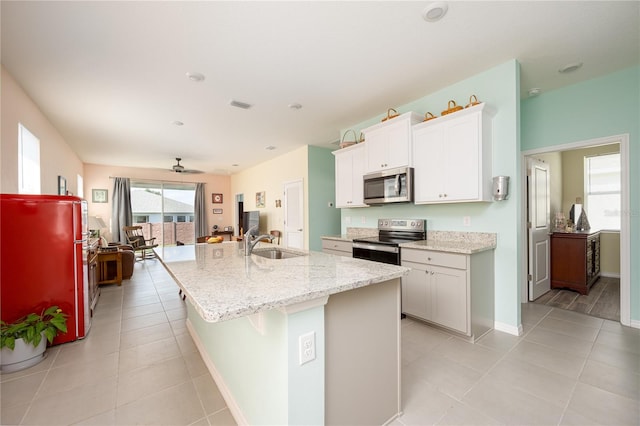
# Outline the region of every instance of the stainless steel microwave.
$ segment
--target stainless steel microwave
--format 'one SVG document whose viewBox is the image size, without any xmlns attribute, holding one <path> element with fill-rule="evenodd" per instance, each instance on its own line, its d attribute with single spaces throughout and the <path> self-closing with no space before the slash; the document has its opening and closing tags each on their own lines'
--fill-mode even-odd
<svg viewBox="0 0 640 426">
<path fill-rule="evenodd" d="M 409 167 L 403 167 L 365 174 L 363 178 L 363 189 L 364 201 L 366 204 L 373 205 L 391 203 L 412 202 L 414 197 L 413 184 L 413 168 Z"/>
</svg>

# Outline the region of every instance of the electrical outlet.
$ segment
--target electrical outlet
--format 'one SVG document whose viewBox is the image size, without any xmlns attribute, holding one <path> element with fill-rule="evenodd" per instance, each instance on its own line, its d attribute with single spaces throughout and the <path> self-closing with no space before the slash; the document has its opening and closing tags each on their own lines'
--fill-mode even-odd
<svg viewBox="0 0 640 426">
<path fill-rule="evenodd" d="M 464 216 L 463 219 L 463 226 L 469 227 L 470 225 L 471 227 L 471 217 L 469 216 Z"/>
<path fill-rule="evenodd" d="M 310 332 L 303 335 L 299 336 L 299 364 L 302 365 L 308 362 L 312 361 L 316 358 L 315 341 L 315 332 Z"/>
</svg>

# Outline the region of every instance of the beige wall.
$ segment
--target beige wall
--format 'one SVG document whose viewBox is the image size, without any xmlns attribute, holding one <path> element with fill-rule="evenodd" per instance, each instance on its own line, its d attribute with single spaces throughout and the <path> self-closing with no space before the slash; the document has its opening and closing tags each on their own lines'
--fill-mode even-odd
<svg viewBox="0 0 640 426">
<path fill-rule="evenodd" d="M 308 219 L 308 148 L 305 146 L 231 176 L 231 193 L 234 200 L 237 194 L 244 194 L 244 211 L 259 210 L 261 215 L 260 228 L 261 233 L 267 233 L 272 229 L 284 231 L 284 207 L 275 207 L 275 199 L 283 200 L 283 185 L 287 182 L 303 180 L 304 202 L 304 248 L 308 249 L 308 230 L 309 226 Z M 256 208 L 256 192 L 265 191 L 265 208 Z"/>
<path fill-rule="evenodd" d="M 585 200 L 584 189 L 584 157 L 588 156 L 619 152 L 619 144 L 606 145 L 562 152 L 563 187 L 562 194 L 563 192 L 562 210 L 568 219 L 571 205 L 575 203 L 577 196 Z M 620 239 L 619 232 L 607 232 L 601 234 L 601 270 L 603 275 L 614 276 L 620 276 Z"/>
<path fill-rule="evenodd" d="M 41 194 L 58 194 L 58 176 L 64 176 L 67 181 L 67 189 L 72 193 L 78 196 L 77 175 L 83 175 L 83 166 L 82 162 L 39 108 L 11 75 L 2 66 L 1 71 L 1 164 L 1 176 L 0 189 L 2 193 L 18 193 L 18 124 L 22 123 L 28 130 L 40 140 Z"/>
<path fill-rule="evenodd" d="M 110 228 L 111 214 L 111 199 L 113 188 L 113 180 L 109 177 L 125 177 L 142 180 L 146 179 L 173 182 L 204 182 L 207 201 L 207 213 L 209 229 L 216 223 L 220 229 L 226 226 L 233 226 L 233 198 L 230 188 L 230 177 L 225 175 L 197 174 L 180 175 L 169 171 L 151 169 L 85 164 L 84 173 L 85 198 L 89 201 L 89 216 L 101 216 Z M 93 203 L 91 197 L 92 189 L 108 189 L 109 203 Z M 211 193 L 223 193 L 223 204 L 212 204 Z M 223 208 L 223 214 L 213 214 L 213 208 Z M 106 237 L 111 241 L 111 234 Z"/>
</svg>

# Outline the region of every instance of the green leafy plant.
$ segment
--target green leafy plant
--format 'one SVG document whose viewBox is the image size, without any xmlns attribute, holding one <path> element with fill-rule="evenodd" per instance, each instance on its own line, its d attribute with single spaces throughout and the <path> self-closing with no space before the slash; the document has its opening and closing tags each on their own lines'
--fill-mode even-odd
<svg viewBox="0 0 640 426">
<path fill-rule="evenodd" d="M 0 321 L 0 348 L 6 347 L 12 350 L 15 348 L 15 340 L 20 338 L 36 347 L 40 344 L 43 332 L 48 342 L 52 343 L 54 338 L 60 333 L 66 333 L 67 329 L 66 320 L 68 315 L 63 313 L 61 309 L 57 306 L 52 306 L 44 310 L 41 314 L 31 313 L 11 323 Z"/>
</svg>

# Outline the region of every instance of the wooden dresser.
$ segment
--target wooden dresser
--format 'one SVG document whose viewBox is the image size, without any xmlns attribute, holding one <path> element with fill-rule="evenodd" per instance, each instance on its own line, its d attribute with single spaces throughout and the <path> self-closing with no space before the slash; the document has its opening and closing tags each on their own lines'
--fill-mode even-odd
<svg viewBox="0 0 640 426">
<path fill-rule="evenodd" d="M 581 231 L 570 233 L 554 232 L 551 236 L 551 288 L 566 288 L 575 290 L 584 295 L 588 294 L 589 288 L 598 278 L 600 274 L 600 232 Z"/>
</svg>

